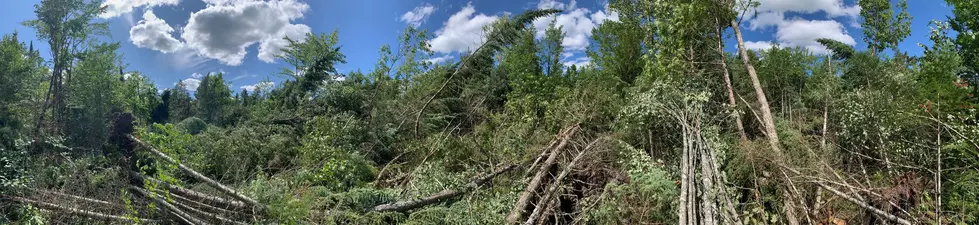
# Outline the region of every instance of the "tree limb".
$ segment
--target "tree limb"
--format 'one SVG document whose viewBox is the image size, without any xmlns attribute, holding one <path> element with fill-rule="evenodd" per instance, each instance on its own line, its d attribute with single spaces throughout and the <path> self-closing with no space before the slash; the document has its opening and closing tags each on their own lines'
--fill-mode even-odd
<svg viewBox="0 0 979 225">
<path fill-rule="evenodd" d="M 525 209 L 530 202 L 531 197 L 541 184 L 545 175 L 547 174 L 549 169 L 554 163 L 561 150 L 566 146 L 568 139 L 574 135 L 579 128 L 576 125 L 567 132 L 564 136 L 560 137 L 561 141 L 555 148 L 551 150 L 550 156 L 546 160 L 532 179 L 525 188 L 518 200 L 507 216 L 507 223 L 512 224 L 517 223 L 519 219 L 523 216 Z"/>
<path fill-rule="evenodd" d="M 368 210 L 370 212 L 402 212 L 432 204 L 464 194 L 491 180 L 501 174 L 516 168 L 516 164 L 513 164 L 502 168 L 487 175 L 474 180 L 469 183 L 464 187 L 460 189 L 448 189 L 429 196 L 423 197 L 417 200 L 405 201 L 400 201 L 392 203 L 378 205 Z"/>
</svg>

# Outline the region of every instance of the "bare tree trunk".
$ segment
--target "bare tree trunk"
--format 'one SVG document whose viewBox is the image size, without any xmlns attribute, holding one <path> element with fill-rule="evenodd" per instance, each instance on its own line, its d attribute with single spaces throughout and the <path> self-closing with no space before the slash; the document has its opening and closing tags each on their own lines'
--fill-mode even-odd
<svg viewBox="0 0 979 225">
<path fill-rule="evenodd" d="M 784 159 L 783 153 L 780 147 L 780 143 L 769 104 L 766 96 L 758 78 L 757 72 L 751 63 L 746 49 L 744 45 L 744 41 L 736 20 L 732 20 L 731 24 L 738 42 L 738 48 L 742 61 L 746 68 L 753 85 L 757 99 L 760 105 L 760 109 L 765 130 L 765 134 L 772 149 L 776 155 L 775 157 L 778 161 Z M 799 222 L 795 214 L 794 204 L 789 199 L 785 204 L 786 219 L 790 225 L 798 225 Z M 791 199 L 791 195 L 785 190 L 783 198 Z"/>
<path fill-rule="evenodd" d="M 697 113 L 692 119 L 694 120 L 693 135 L 695 141 L 693 146 L 700 162 L 701 172 L 702 191 L 701 200 L 701 207 L 703 210 L 703 218 L 700 222 L 704 224 L 718 224 L 716 218 L 718 214 L 717 207 L 718 198 L 714 181 L 715 172 L 712 168 L 712 163 L 707 156 L 708 155 L 707 151 L 711 151 L 707 146 L 701 132 L 701 127 L 699 115 L 701 113 Z"/>
<path fill-rule="evenodd" d="M 212 205 L 216 205 L 221 208 L 236 210 L 245 209 L 249 207 L 243 202 L 234 200 L 230 200 L 215 196 L 180 187 L 148 177 L 138 177 L 141 179 L 145 179 L 160 185 L 168 191 L 171 192 L 171 195 L 178 196 L 206 204 Z"/>
<path fill-rule="evenodd" d="M 762 87 L 756 71 L 751 63 L 746 49 L 744 43 L 741 32 L 736 21 L 732 21 L 732 28 L 734 29 L 738 44 L 739 53 L 743 63 L 747 70 L 755 91 L 756 96 L 760 106 L 764 127 L 769 144 L 776 153 L 776 154 L 782 155 L 779 138 L 775 128 L 774 121 L 769 104 L 769 103 Z"/>
<path fill-rule="evenodd" d="M 231 220 L 229 219 L 213 213 L 206 212 L 202 210 L 195 208 L 189 206 L 177 201 L 173 201 L 172 204 L 179 208 L 189 211 L 213 222 L 217 222 L 219 224 L 229 224 L 242 225 L 246 225 L 245 223 Z"/>
<path fill-rule="evenodd" d="M 207 223 L 190 215 L 174 206 L 165 200 L 161 198 L 155 194 L 148 191 L 139 187 L 134 186 L 130 186 L 130 190 L 131 189 L 139 193 L 145 197 L 152 200 L 163 207 L 165 210 L 174 216 L 184 220 L 184 222 L 192 225 L 197 224 L 207 224 Z"/>
<path fill-rule="evenodd" d="M 544 205 L 548 204 L 554 196 L 560 186 L 562 181 L 572 170 L 575 166 L 578 161 L 582 158 L 589 149 L 587 146 L 586 148 L 576 155 L 572 160 L 558 176 L 554 180 L 554 181 L 546 191 L 545 189 L 545 195 L 541 198 L 540 203 L 534 210 L 528 218 L 522 225 L 530 225 L 539 219 L 545 209 Z"/>
<path fill-rule="evenodd" d="M 681 180 L 680 202 L 679 213 L 679 224 L 685 225 L 690 224 L 689 210 L 694 210 L 689 204 L 688 193 L 692 185 L 688 178 L 693 174 L 689 174 L 689 163 L 690 158 L 689 156 L 687 128 L 684 125 L 682 128 L 683 132 L 682 136 L 683 146 L 683 151 L 681 155 L 681 174 L 680 172 Z"/>
<path fill-rule="evenodd" d="M 723 50 L 722 33 L 721 25 L 718 19 L 715 18 L 718 27 L 717 30 L 717 43 L 718 47 L 717 50 L 720 57 L 720 64 L 722 68 L 723 72 L 723 76 L 725 84 L 727 91 L 728 99 L 728 103 L 735 109 L 737 108 L 737 103 L 734 94 L 732 83 L 730 78 L 730 74 L 726 62 L 726 55 Z M 740 140 L 744 141 L 748 139 L 747 138 L 744 128 L 740 113 L 735 110 L 734 117 L 735 117 L 735 123 L 739 136 Z"/>
</svg>

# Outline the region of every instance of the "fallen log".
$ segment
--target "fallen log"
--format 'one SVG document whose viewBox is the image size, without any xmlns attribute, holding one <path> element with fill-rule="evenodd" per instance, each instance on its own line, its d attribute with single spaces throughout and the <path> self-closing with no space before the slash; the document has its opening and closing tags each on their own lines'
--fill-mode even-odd
<svg viewBox="0 0 979 225">
<path fill-rule="evenodd" d="M 223 198 L 181 187 L 149 177 L 142 177 L 135 173 L 134 177 L 150 181 L 160 185 L 171 193 L 171 195 L 175 195 L 196 201 L 205 204 L 225 209 L 239 211 L 248 208 L 248 205 L 244 202 L 233 200 Z"/>
<path fill-rule="evenodd" d="M 170 193 L 169 197 L 173 197 L 174 200 L 182 203 L 194 206 L 194 207 L 210 213 L 229 215 L 242 216 L 251 216 L 246 210 L 242 210 L 241 212 L 217 207 L 200 202 L 172 193 Z"/>
<path fill-rule="evenodd" d="M 79 196 L 52 191 L 48 191 L 46 190 L 29 188 L 29 190 L 42 194 L 51 195 L 72 199 L 78 201 L 109 206 L 117 208 L 125 208 L 118 204 L 96 199 Z"/>
<path fill-rule="evenodd" d="M 172 215 L 182 220 L 184 223 L 193 225 L 198 224 L 207 224 L 207 223 L 181 210 L 175 206 L 171 204 L 165 200 L 160 198 L 154 194 L 139 187 L 134 186 L 130 186 L 130 190 L 131 189 L 152 200 L 163 207 L 163 209 Z"/>
<path fill-rule="evenodd" d="M 128 218 L 124 216 L 119 216 L 84 210 L 71 207 L 58 205 L 56 204 L 38 201 L 21 197 L 12 196 L 6 198 L 14 201 L 37 206 L 46 209 L 59 211 L 75 215 L 94 219 L 107 220 L 111 220 L 127 222 L 132 222 L 136 220 L 140 222 L 155 223 L 160 223 L 160 220 L 149 219 L 134 217 Z"/>
<path fill-rule="evenodd" d="M 206 212 L 202 210 L 189 206 L 178 201 L 173 201 L 172 204 L 178 207 L 191 212 L 195 214 L 218 224 L 227 224 L 244 225 L 248 225 L 245 223 L 236 221 L 226 218 L 214 213 Z"/>
<path fill-rule="evenodd" d="M 198 172 L 178 162 L 144 142 L 133 136 L 129 135 L 128 138 L 143 146 L 146 150 L 163 159 L 169 162 L 177 165 L 180 170 L 212 187 L 225 194 L 243 202 L 244 202 L 262 212 L 264 212 L 266 208 L 265 206 L 255 200 L 243 195 L 235 190 L 209 178 Z"/>
<path fill-rule="evenodd" d="M 501 174 L 516 168 L 517 165 L 510 165 L 479 178 L 475 179 L 462 188 L 460 189 L 448 189 L 429 196 L 423 197 L 417 200 L 405 201 L 400 201 L 392 203 L 378 205 L 368 210 L 370 212 L 403 212 L 443 201 L 466 193 L 480 186 Z"/>
<path fill-rule="evenodd" d="M 561 141 L 555 148 L 551 150 L 550 156 L 546 160 L 532 179 L 528 184 L 518 199 L 513 209 L 508 213 L 507 220 L 508 224 L 515 224 L 522 217 L 531 199 L 538 188 L 549 171 L 550 167 L 553 165 L 561 151 L 566 145 L 569 139 L 578 131 L 578 127 L 575 126 L 569 130 L 568 133 L 560 137 Z"/>
</svg>

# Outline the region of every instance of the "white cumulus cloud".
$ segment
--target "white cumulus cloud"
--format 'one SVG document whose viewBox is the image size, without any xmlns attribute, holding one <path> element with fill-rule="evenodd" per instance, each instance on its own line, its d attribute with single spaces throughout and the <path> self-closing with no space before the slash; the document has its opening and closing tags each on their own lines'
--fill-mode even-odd
<svg viewBox="0 0 979 225">
<path fill-rule="evenodd" d="M 563 62 L 564 66 L 566 67 L 570 67 L 573 65 L 579 68 L 590 66 L 592 62 L 591 63 L 591 58 L 584 56 L 586 57 L 579 57 L 572 60 L 567 61 Z"/>
<path fill-rule="evenodd" d="M 576 1 L 573 0 L 566 4 L 553 0 L 542 0 L 537 4 L 538 9 L 556 9 L 563 10 L 563 13 L 538 19 L 532 23 L 536 31 L 535 35 L 539 38 L 544 36 L 546 30 L 552 21 L 565 32 L 565 36 L 562 42 L 562 46 L 569 50 L 583 50 L 587 48 L 589 44 L 593 29 L 606 21 L 618 21 L 618 13 L 613 11 L 609 13 L 607 9 L 595 11 L 583 8 L 577 8 Z"/>
<path fill-rule="evenodd" d="M 124 14 L 131 13 L 135 8 L 142 7 L 153 7 L 167 5 L 175 5 L 179 4 L 180 0 L 108 0 L 102 3 L 104 10 L 98 17 L 105 18 L 111 18 L 119 16 Z"/>
<path fill-rule="evenodd" d="M 182 81 L 186 90 L 194 92 L 195 91 L 198 89 L 201 83 L 201 80 L 196 78 L 188 78 L 183 80 Z"/>
<path fill-rule="evenodd" d="M 148 10 L 143 14 L 143 19 L 130 29 L 130 39 L 133 44 L 138 47 L 151 49 L 166 53 L 173 52 L 181 48 L 183 44 L 172 36 L 170 33 L 175 30 L 163 20 L 157 17 L 152 10 Z"/>
<path fill-rule="evenodd" d="M 827 54 L 826 48 L 817 42 L 816 39 L 825 38 L 836 40 L 849 45 L 855 45 L 856 43 L 853 37 L 849 35 L 845 26 L 835 19 L 841 17 L 854 22 L 859 15 L 861 8 L 855 5 L 849 6 L 845 5 L 842 0 L 759 0 L 759 6 L 753 11 L 746 15 L 754 15 L 746 19 L 748 23 L 747 30 L 756 30 L 771 27 L 776 27 L 775 40 L 768 42 L 756 41 L 758 42 L 749 41 L 745 43 L 746 48 L 754 50 L 768 49 L 774 45 L 785 47 L 803 47 L 816 54 Z M 788 12 L 807 14 L 821 12 L 830 18 L 810 20 L 802 19 L 785 19 Z"/>
<path fill-rule="evenodd" d="M 307 4 L 291 0 L 251 1 L 247 0 L 211 0 L 206 8 L 191 14 L 190 18 L 181 35 L 187 47 L 197 50 L 199 55 L 209 58 L 216 59 L 225 64 L 235 66 L 241 64 L 246 54 L 246 48 L 257 43 L 261 43 L 258 54 L 261 61 L 272 62 L 275 54 L 279 53 L 285 42 L 280 40 L 285 37 L 296 38 L 304 37 L 298 34 L 312 30 L 305 24 L 292 24 L 293 20 L 300 19 L 309 8 Z"/>
<path fill-rule="evenodd" d="M 846 6 L 842 0 L 757 0 L 760 5 L 756 8 L 760 12 L 767 12 L 771 11 L 780 12 L 789 12 L 810 13 L 823 12 L 832 17 L 857 17 L 862 9 L 858 6 Z"/>
<path fill-rule="evenodd" d="M 758 41 L 746 41 L 744 44 L 746 49 L 750 50 L 754 50 L 758 51 L 765 50 L 769 49 L 774 46 L 774 44 L 770 42 Z"/>
<path fill-rule="evenodd" d="M 477 47 L 485 41 L 485 32 L 483 28 L 497 19 L 497 16 L 489 16 L 481 13 L 477 15 L 474 6 L 470 4 L 451 16 L 435 34 L 437 36 L 430 41 L 431 50 L 442 53 L 463 52 L 467 52 Z"/>
<path fill-rule="evenodd" d="M 424 5 L 416 7 L 411 11 L 405 13 L 400 17 L 400 21 L 404 22 L 414 27 L 418 27 L 426 21 L 436 8 L 431 5 L 426 3 Z"/>
<path fill-rule="evenodd" d="M 832 20 L 791 20 L 780 26 L 776 34 L 776 38 L 781 46 L 792 47 L 805 47 L 814 53 L 821 54 L 827 53 L 827 49 L 816 41 L 816 39 L 823 38 L 833 39 L 852 46 L 856 44 L 855 39 L 846 33 L 845 27 L 839 22 Z"/>
</svg>

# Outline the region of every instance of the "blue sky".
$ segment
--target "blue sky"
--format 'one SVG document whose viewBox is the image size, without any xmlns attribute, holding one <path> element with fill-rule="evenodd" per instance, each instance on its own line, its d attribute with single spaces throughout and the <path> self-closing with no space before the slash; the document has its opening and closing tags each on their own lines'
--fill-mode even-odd
<svg viewBox="0 0 979 225">
<path fill-rule="evenodd" d="M 235 90 L 250 87 L 267 79 L 279 84 L 283 78 L 274 74 L 285 64 L 273 57 L 284 44 L 280 37 L 300 37 L 304 32 L 325 33 L 339 30 L 341 50 L 347 57 L 347 63 L 337 67 L 343 73 L 358 70 L 369 71 L 377 60 L 379 48 L 386 43 L 396 47 L 397 35 L 407 26 L 417 26 L 430 32 L 432 46 L 438 59 L 454 58 L 479 42 L 481 26 L 506 13 L 515 13 L 534 8 L 556 8 L 564 10 L 562 14 L 534 23 L 535 28 L 542 30 L 552 18 L 564 27 L 568 35 L 564 40 L 566 64 L 587 64 L 589 60 L 582 51 L 588 47 L 592 28 L 607 20 L 615 20 L 618 15 L 604 8 L 608 0 L 537 0 L 527 1 L 505 0 L 403 0 L 314 1 L 298 0 L 110 0 L 105 2 L 107 9 L 100 20 L 109 21 L 111 36 L 99 38 L 105 41 L 119 42 L 129 71 L 138 71 L 148 76 L 161 88 L 170 88 L 178 81 L 195 82 L 195 73 L 223 72 Z M 773 45 L 806 47 L 817 53 L 826 51 L 813 42 L 816 38 L 827 37 L 865 49 L 862 31 L 859 27 L 859 9 L 853 0 L 759 0 L 758 17 L 747 18 L 742 26 L 749 48 L 762 49 Z M 934 19 L 943 20 L 952 12 L 943 0 L 910 0 L 909 11 L 913 18 L 911 36 L 901 44 L 902 49 L 913 55 L 920 55 L 922 50 L 917 43 L 928 43 L 929 22 Z M 22 41 L 35 40 L 35 46 L 45 49 L 47 45 L 36 40 L 35 32 L 19 23 L 34 17 L 33 6 L 39 1 L 7 1 L 0 9 L 0 33 L 19 32 Z M 734 51 L 734 39 L 728 38 L 728 51 Z M 49 57 L 47 51 L 42 50 L 42 55 Z"/>
</svg>

